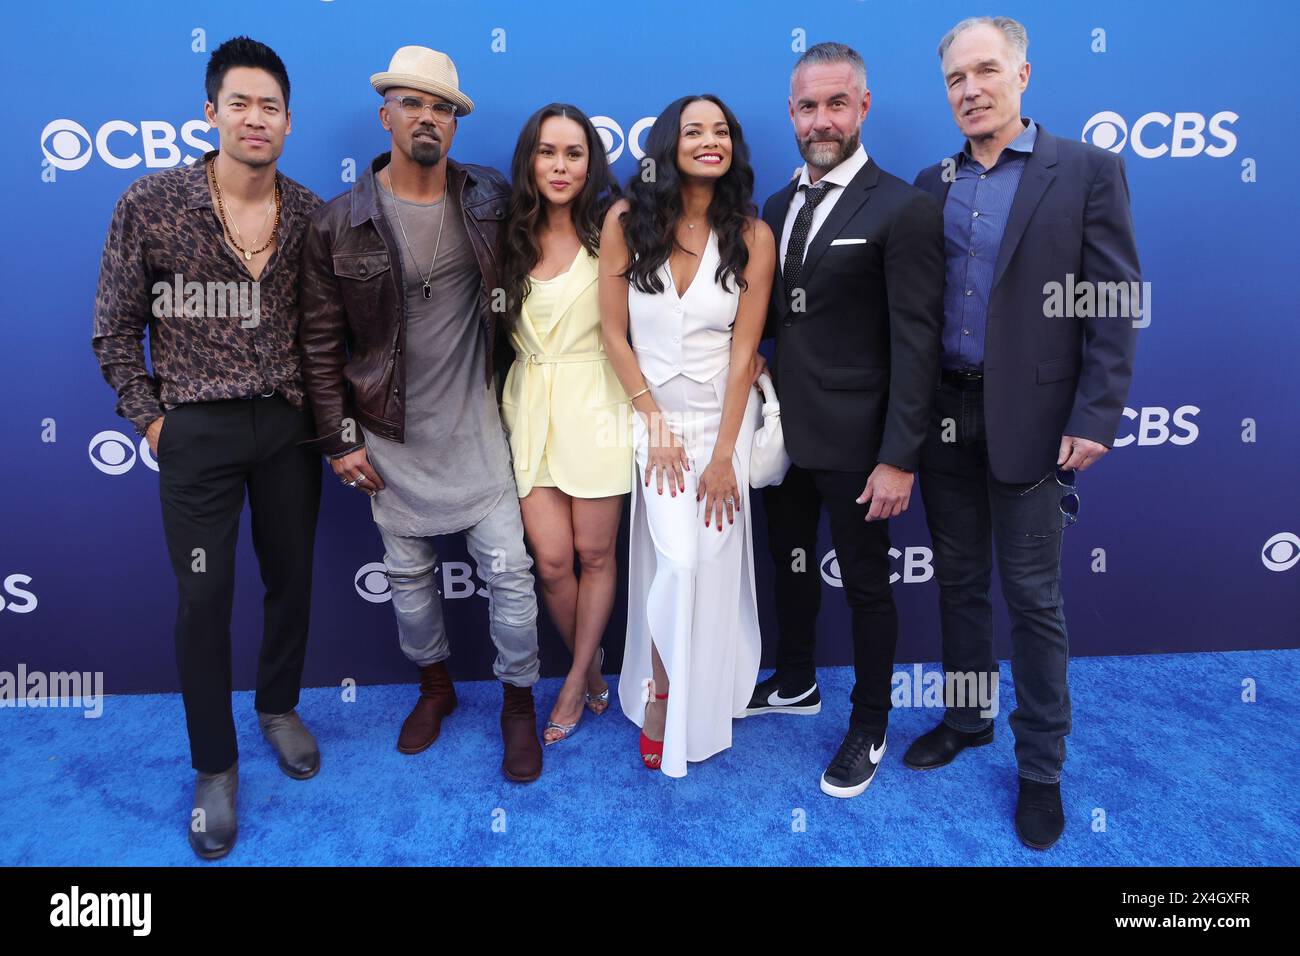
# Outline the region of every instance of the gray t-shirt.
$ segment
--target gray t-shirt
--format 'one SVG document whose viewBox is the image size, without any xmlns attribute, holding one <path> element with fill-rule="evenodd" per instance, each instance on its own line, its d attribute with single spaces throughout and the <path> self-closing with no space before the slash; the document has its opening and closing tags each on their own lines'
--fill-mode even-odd
<svg viewBox="0 0 1300 956">
<path fill-rule="evenodd" d="M 401 251 L 405 283 L 406 333 L 403 355 L 405 374 L 405 443 L 392 442 L 363 429 L 368 458 L 387 486 L 371 500 L 375 523 L 390 533 L 408 536 L 430 536 L 462 531 L 482 521 L 513 482 L 508 445 L 492 388 L 485 379 L 486 344 L 477 309 L 481 275 L 458 208 L 444 198 L 428 205 L 395 198 L 381 185 L 378 190 L 381 207 Z M 423 295 L 424 282 L 438 245 L 429 299 Z M 408 250 L 402 235 L 402 226 L 411 246 Z M 445 210 L 440 243 L 437 234 Z"/>
</svg>

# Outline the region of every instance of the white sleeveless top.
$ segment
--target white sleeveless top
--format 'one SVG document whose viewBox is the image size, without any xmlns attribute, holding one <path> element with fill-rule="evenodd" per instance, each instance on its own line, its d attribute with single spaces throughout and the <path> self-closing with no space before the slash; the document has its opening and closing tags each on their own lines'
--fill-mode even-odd
<svg viewBox="0 0 1300 956">
<path fill-rule="evenodd" d="M 629 285 L 629 323 L 631 342 L 640 368 L 648 383 L 658 387 L 679 373 L 701 383 L 710 381 L 729 365 L 733 326 L 738 308 L 739 292 L 732 278 L 730 292 L 713 279 L 720 260 L 715 232 L 711 229 L 695 276 L 684 294 L 678 297 L 668 260 L 658 270 L 666 290 L 661 294 L 644 293 Z"/>
</svg>

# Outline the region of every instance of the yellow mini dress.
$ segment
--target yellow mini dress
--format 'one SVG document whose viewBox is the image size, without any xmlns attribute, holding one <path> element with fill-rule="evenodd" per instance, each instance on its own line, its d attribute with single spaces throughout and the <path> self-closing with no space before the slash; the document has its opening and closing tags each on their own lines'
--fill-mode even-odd
<svg viewBox="0 0 1300 956">
<path fill-rule="evenodd" d="M 502 420 L 509 437 L 518 494 L 522 499 L 536 486 L 556 487 L 573 498 L 595 498 L 626 494 L 632 489 L 632 454 L 630 410 L 625 393 L 602 347 L 598 298 L 598 260 L 581 248 L 568 271 L 549 280 L 530 279 L 531 287 L 509 336 L 517 354 L 506 378 L 501 407 Z"/>
</svg>

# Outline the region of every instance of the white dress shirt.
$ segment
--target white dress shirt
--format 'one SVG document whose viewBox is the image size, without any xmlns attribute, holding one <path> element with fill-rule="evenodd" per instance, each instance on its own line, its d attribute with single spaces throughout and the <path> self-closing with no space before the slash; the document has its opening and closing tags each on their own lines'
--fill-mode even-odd
<svg viewBox="0 0 1300 956">
<path fill-rule="evenodd" d="M 821 178 L 818 183 L 831 183 L 835 185 L 814 209 L 809 233 L 804 252 L 805 257 L 819 228 L 829 216 L 832 209 L 847 186 L 867 162 L 868 157 L 863 146 L 859 143 L 857 150 Z M 786 215 L 780 245 L 781 267 L 784 271 L 785 258 L 794 222 L 805 201 L 805 192 L 798 187 L 812 184 L 806 162 L 802 169 Z"/>
</svg>

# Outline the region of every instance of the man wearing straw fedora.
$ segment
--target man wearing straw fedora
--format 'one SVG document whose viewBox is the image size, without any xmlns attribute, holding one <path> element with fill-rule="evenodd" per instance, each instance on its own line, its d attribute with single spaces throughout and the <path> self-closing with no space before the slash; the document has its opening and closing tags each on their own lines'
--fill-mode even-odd
<svg viewBox="0 0 1300 956">
<path fill-rule="evenodd" d="M 531 781 L 541 775 L 542 757 L 531 688 L 539 677 L 535 592 L 506 438 L 497 411 L 493 376 L 494 292 L 498 285 L 498 238 L 509 195 L 506 179 L 493 168 L 453 162 L 448 156 L 460 117 L 473 111 L 473 102 L 459 90 L 456 67 L 446 54 L 420 46 L 403 46 L 370 82 L 382 98 L 378 119 L 391 137 L 391 151 L 376 158 L 352 188 L 316 211 L 305 244 L 301 281 L 303 369 L 315 416 L 318 443 L 340 481 L 367 494 L 381 535 L 402 651 L 420 670 L 420 697 L 398 734 L 398 751 L 415 755 L 433 744 L 457 701 L 446 663 L 450 651 L 434 576 L 434 536 L 462 532 L 489 593 L 490 634 L 498 652 L 493 670 L 503 686 L 503 772 L 511 781 Z"/>
</svg>

